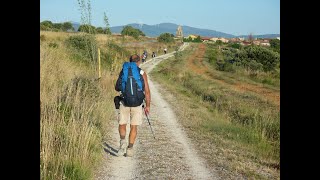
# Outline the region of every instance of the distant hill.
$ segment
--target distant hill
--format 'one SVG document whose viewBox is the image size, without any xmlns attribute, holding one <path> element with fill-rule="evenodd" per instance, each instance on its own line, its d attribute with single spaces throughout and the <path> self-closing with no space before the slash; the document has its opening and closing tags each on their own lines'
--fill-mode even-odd
<svg viewBox="0 0 320 180">
<path fill-rule="evenodd" d="M 154 25 L 150 25 L 144 24 L 141 25 L 136 23 L 132 23 L 130 24 L 126 24 L 133 27 L 139 29 L 147 35 L 145 36 L 155 37 L 159 36 L 161 34 L 166 32 L 171 33 L 175 35 L 178 25 L 173 23 L 162 23 Z M 197 28 L 188 26 L 182 26 L 183 34 L 185 36 L 187 36 L 191 34 L 196 34 L 201 36 L 214 37 L 223 37 L 227 38 L 242 37 L 246 38 L 249 36 L 247 35 L 243 35 L 237 36 L 213 30 Z M 273 38 L 280 37 L 280 34 L 265 34 L 263 35 L 253 35 L 253 37 L 262 38 Z M 121 26 L 116 26 L 110 27 L 111 32 L 114 33 L 121 33 L 122 30 L 125 25 Z M 77 31 L 80 25 L 80 23 L 76 22 L 72 22 L 75 31 Z"/>
<path fill-rule="evenodd" d="M 171 33 L 175 35 L 178 26 L 177 24 L 169 23 L 161 23 L 156 25 L 152 25 L 142 24 L 142 25 L 135 23 L 131 24 L 127 24 L 135 28 L 139 29 L 147 35 L 145 36 L 155 37 L 159 36 L 161 34 L 166 32 Z M 196 28 L 188 26 L 182 26 L 183 34 L 184 36 L 188 36 L 190 34 L 196 34 L 201 36 L 220 37 L 224 37 L 229 38 L 236 37 L 233 35 L 213 30 Z M 125 25 L 123 26 L 118 26 L 110 27 L 112 33 L 121 33 L 122 30 Z"/>
</svg>

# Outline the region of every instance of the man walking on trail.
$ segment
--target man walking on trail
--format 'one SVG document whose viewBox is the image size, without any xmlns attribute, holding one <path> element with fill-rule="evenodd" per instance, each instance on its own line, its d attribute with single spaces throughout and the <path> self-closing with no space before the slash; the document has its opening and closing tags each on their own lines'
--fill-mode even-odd
<svg viewBox="0 0 320 180">
<path fill-rule="evenodd" d="M 167 52 L 167 48 L 164 49 L 164 54 L 168 53 Z"/>
<path fill-rule="evenodd" d="M 118 153 L 119 156 L 126 154 L 127 157 L 132 157 L 134 153 L 133 147 L 137 134 L 137 127 L 142 124 L 142 120 L 143 114 L 142 105 L 145 97 L 146 104 L 145 111 L 148 115 L 150 111 L 150 104 L 151 98 L 150 91 L 148 83 L 147 75 L 144 71 L 139 68 L 140 63 L 141 63 L 139 55 L 132 55 L 130 58 L 130 62 L 126 62 L 123 64 L 123 68 L 119 75 L 116 85 L 116 90 L 121 92 L 122 100 L 120 101 L 119 114 L 119 125 L 120 143 L 120 147 Z M 130 122 L 129 144 L 128 145 L 125 139 L 126 133 L 126 126 L 130 119 Z"/>
</svg>

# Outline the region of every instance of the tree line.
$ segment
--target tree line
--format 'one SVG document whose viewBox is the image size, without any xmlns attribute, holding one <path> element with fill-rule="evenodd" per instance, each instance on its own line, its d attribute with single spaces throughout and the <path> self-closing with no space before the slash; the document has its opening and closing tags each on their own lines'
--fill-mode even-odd
<svg viewBox="0 0 320 180">
<path fill-rule="evenodd" d="M 59 32 L 57 31 L 68 32 L 74 32 L 76 31 L 73 26 L 71 22 L 55 23 L 54 23 L 50 21 L 46 20 L 41 22 L 40 23 L 40 30 L 47 31 L 52 31 Z M 105 28 L 100 27 L 96 27 L 92 25 L 85 24 L 81 24 L 83 25 L 80 25 L 77 31 L 80 32 L 84 32 L 92 34 L 111 34 L 111 31 L 109 27 Z"/>
</svg>

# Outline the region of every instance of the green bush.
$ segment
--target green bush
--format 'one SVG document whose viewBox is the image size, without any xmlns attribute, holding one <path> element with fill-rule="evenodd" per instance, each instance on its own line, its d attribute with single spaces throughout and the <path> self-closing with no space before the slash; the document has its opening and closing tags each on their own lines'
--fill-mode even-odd
<svg viewBox="0 0 320 180">
<path fill-rule="evenodd" d="M 79 32 L 85 32 L 91 34 L 96 34 L 97 32 L 96 33 L 96 28 L 94 26 L 86 24 L 82 25 L 80 25 L 78 29 Z"/>
<path fill-rule="evenodd" d="M 238 43 L 232 43 L 228 45 L 230 46 L 228 47 L 231 47 L 237 49 L 241 49 L 242 47 L 242 45 Z"/>
<path fill-rule="evenodd" d="M 201 37 L 199 36 L 196 37 L 198 38 L 192 39 L 191 37 L 187 38 L 183 38 L 183 42 L 198 42 L 196 43 L 202 42 Z"/>
<path fill-rule="evenodd" d="M 77 50 L 78 53 L 88 58 L 92 61 L 95 61 L 94 56 L 94 55 L 97 51 L 97 43 L 94 36 L 90 35 L 77 35 L 75 36 L 70 36 L 66 41 L 67 45 Z"/>
<path fill-rule="evenodd" d="M 276 52 L 280 53 L 280 40 L 278 39 L 271 39 L 270 42 L 270 48 Z"/>
<path fill-rule="evenodd" d="M 139 36 L 145 36 L 145 35 L 141 30 L 133 28 L 132 26 L 125 26 L 121 32 L 122 35 L 126 35 L 134 37 L 136 39 L 138 39 Z"/>
<path fill-rule="evenodd" d="M 279 54 L 264 47 L 258 46 L 249 46 L 245 48 L 245 52 L 246 52 L 248 58 L 256 61 L 257 62 L 262 64 L 263 66 L 263 70 L 266 71 L 271 71 L 275 69 L 277 65 L 280 60 L 280 58 Z"/>
<path fill-rule="evenodd" d="M 50 42 L 49 45 L 49 47 L 54 48 L 58 48 L 60 46 L 58 44 L 54 42 Z"/>
<path fill-rule="evenodd" d="M 97 34 L 104 34 L 104 31 L 102 27 L 97 27 L 96 30 Z"/>
<path fill-rule="evenodd" d="M 172 34 L 168 33 L 164 33 L 160 34 L 160 36 L 158 37 L 158 41 L 161 42 L 167 43 L 174 42 L 174 38 L 173 38 Z"/>
</svg>

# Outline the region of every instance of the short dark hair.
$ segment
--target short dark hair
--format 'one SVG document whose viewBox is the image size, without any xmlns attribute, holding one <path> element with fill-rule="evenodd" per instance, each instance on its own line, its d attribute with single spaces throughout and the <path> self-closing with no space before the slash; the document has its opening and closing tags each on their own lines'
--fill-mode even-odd
<svg viewBox="0 0 320 180">
<path fill-rule="evenodd" d="M 130 62 L 136 62 L 140 61 L 140 57 L 136 54 L 131 56 L 130 57 Z"/>
</svg>

